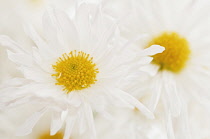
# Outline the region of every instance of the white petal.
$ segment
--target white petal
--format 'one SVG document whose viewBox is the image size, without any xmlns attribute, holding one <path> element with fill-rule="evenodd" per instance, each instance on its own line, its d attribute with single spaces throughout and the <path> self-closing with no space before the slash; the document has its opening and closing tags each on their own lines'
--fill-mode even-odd
<svg viewBox="0 0 210 139">
<path fill-rule="evenodd" d="M 96 139 L 96 131 L 94 122 L 93 113 L 93 112 L 89 104 L 86 104 L 84 105 L 85 109 L 84 107 L 85 112 L 85 116 L 87 121 L 88 126 L 87 124 L 89 131 L 90 129 L 89 134 L 90 132 L 90 138 L 92 139 Z"/>
<path fill-rule="evenodd" d="M 63 139 L 69 139 L 71 135 L 72 131 L 76 118 L 72 115 L 68 116 L 68 117 L 66 121 L 66 125 L 64 137 Z"/>
<path fill-rule="evenodd" d="M 142 113 L 143 114 L 149 118 L 152 119 L 154 119 L 154 116 L 152 112 L 148 109 L 139 101 L 132 96 L 125 92 L 124 91 L 115 89 L 116 90 L 113 90 L 114 93 L 118 95 L 126 101 L 131 104 L 135 107 L 139 109 Z"/>
<path fill-rule="evenodd" d="M 154 112 L 156 108 L 159 101 L 162 90 L 162 86 L 161 77 L 162 79 L 161 75 L 157 75 L 157 77 L 154 77 L 153 85 L 154 85 L 152 88 L 153 91 L 151 92 L 153 93 L 152 96 L 150 103 L 150 106 L 149 106 L 152 111 L 153 112 Z"/>
<path fill-rule="evenodd" d="M 4 101 L 6 102 L 2 101 L 0 104 L 0 108 L 6 108 L 9 109 L 7 108 L 18 107 L 16 106 L 21 105 L 29 103 L 31 101 L 31 97 L 26 96 L 26 94 L 22 94 L 17 98 L 10 98 L 10 101 Z"/>
<path fill-rule="evenodd" d="M 33 66 L 34 67 L 21 67 L 20 70 L 22 70 L 23 73 L 25 78 L 28 79 L 38 82 L 49 82 L 53 81 L 53 80 L 50 73 L 48 73 L 37 67 Z"/>
<path fill-rule="evenodd" d="M 52 57 L 53 57 L 54 53 L 52 47 L 50 50 L 50 47 L 48 45 L 40 36 L 36 31 L 32 25 L 25 25 L 24 29 L 28 36 L 30 36 L 30 37 L 34 42 L 39 49 L 39 51 L 43 57 L 47 59 L 49 56 Z"/>
<path fill-rule="evenodd" d="M 59 131 L 62 126 L 63 122 L 61 119 L 61 112 L 54 112 L 52 118 L 51 126 L 50 131 L 50 135 L 54 135 Z"/>
<path fill-rule="evenodd" d="M 154 55 L 158 53 L 162 53 L 165 49 L 165 48 L 159 45 L 154 45 L 150 46 L 150 47 L 145 49 L 141 51 L 138 55 L 145 56 L 150 56 Z"/>
<path fill-rule="evenodd" d="M 68 110 L 66 110 L 62 112 L 61 117 L 62 121 L 66 121 L 65 120 L 68 115 Z"/>
<path fill-rule="evenodd" d="M 22 78 L 14 78 L 12 79 L 11 79 L 2 83 L 1 82 L 0 88 L 7 86 L 14 86 L 12 87 L 16 86 L 19 86 L 24 84 L 28 82 L 30 82 L 26 79 Z"/>
<path fill-rule="evenodd" d="M 113 22 L 109 23 L 110 25 L 107 26 L 109 27 L 104 30 L 102 30 L 98 29 L 98 34 L 93 34 L 96 35 L 100 36 L 101 37 L 97 39 L 99 40 L 96 42 L 98 42 L 95 46 L 94 53 L 96 54 L 100 54 L 100 56 L 105 56 L 103 55 L 107 52 L 103 50 L 107 49 L 108 45 L 112 40 L 113 39 L 116 32 L 117 27 L 117 23 Z"/>
<path fill-rule="evenodd" d="M 86 130 L 87 128 L 88 127 L 84 126 L 85 120 L 85 116 L 83 108 L 78 114 L 78 120 L 79 118 L 78 124 L 79 130 L 79 134 L 83 134 Z"/>
<path fill-rule="evenodd" d="M 43 21 L 43 30 L 45 38 L 49 46 L 51 46 L 51 50 L 52 48 L 55 52 L 63 54 L 65 51 L 64 52 L 64 48 L 61 47 L 57 37 L 58 32 L 57 29 L 56 24 L 53 24 L 56 22 L 53 15 L 52 16 L 51 12 L 47 11 L 49 12 L 45 12 L 42 19 Z"/>
<path fill-rule="evenodd" d="M 192 138 L 190 133 L 190 129 L 189 125 L 190 127 L 189 121 L 189 117 L 188 113 L 187 104 L 183 104 L 182 111 L 179 118 L 181 126 L 182 133 L 182 137 L 187 139 L 191 139 Z"/>
<path fill-rule="evenodd" d="M 8 58 L 15 63 L 19 65 L 30 66 L 33 64 L 32 57 L 31 56 L 24 53 L 14 53 L 8 50 L 7 52 L 8 54 Z"/>
<path fill-rule="evenodd" d="M 150 65 L 147 65 L 140 67 L 140 70 L 147 73 L 151 76 L 155 76 L 158 72 L 159 68 L 159 66 L 152 64 L 148 64 Z"/>
<path fill-rule="evenodd" d="M 153 59 L 152 57 L 143 57 L 135 64 L 140 65 L 145 65 L 150 63 Z"/>
<path fill-rule="evenodd" d="M 110 99 L 113 104 L 114 105 L 120 107 L 124 107 L 132 109 L 134 109 L 134 106 L 125 100 L 123 100 L 125 99 L 121 97 L 116 93 L 114 93 L 113 88 L 111 89 L 107 88 L 103 88 L 107 90 L 107 92 L 105 92 L 107 96 L 106 97 Z M 118 99 L 117 100 L 117 101 L 114 100 Z"/>
<path fill-rule="evenodd" d="M 1 35 L 0 38 L 0 44 L 3 46 L 5 46 L 12 50 L 12 51 L 21 53 L 26 52 L 24 49 L 15 42 L 12 40 L 7 36 Z"/>
<path fill-rule="evenodd" d="M 52 27 L 54 23 L 56 28 L 57 34 L 57 36 L 59 41 L 62 45 L 62 46 L 66 52 L 73 51 L 71 50 L 79 49 L 80 44 L 79 43 L 78 35 L 77 30 L 73 22 L 68 16 L 67 14 L 61 11 L 50 8 L 48 10 L 48 14 L 50 21 L 48 21 Z"/>
<path fill-rule="evenodd" d="M 30 118 L 26 120 L 24 124 L 19 128 L 16 134 L 18 136 L 22 136 L 27 135 L 31 133 L 33 128 L 38 121 L 43 115 L 46 111 L 48 109 L 44 108 L 39 111 L 34 113 Z"/>
<path fill-rule="evenodd" d="M 65 42 L 66 46 L 66 47 L 70 48 L 68 47 L 73 48 L 71 47 L 79 48 L 80 44 L 79 45 L 78 33 L 74 23 L 73 22 L 68 16 L 68 15 L 61 11 L 56 10 L 55 13 L 57 19 L 60 25 L 61 31 L 60 29 L 63 38 Z"/>
<path fill-rule="evenodd" d="M 70 93 L 68 97 L 70 98 L 68 98 L 69 100 L 69 104 L 75 107 L 79 107 L 81 104 L 82 101 L 81 98 L 80 94 L 79 96 L 77 92 L 74 92 Z"/>
<path fill-rule="evenodd" d="M 170 74 L 172 73 L 164 72 L 163 75 L 164 84 L 165 94 L 164 93 L 165 98 L 163 99 L 166 99 L 168 103 L 169 104 L 167 104 L 172 115 L 175 116 L 179 115 L 181 110 L 181 101 L 178 95 L 176 83 L 174 80 L 173 76 Z"/>
<path fill-rule="evenodd" d="M 77 28 L 78 28 L 80 42 L 82 47 L 83 46 L 90 47 L 89 45 L 87 46 L 87 44 L 91 44 L 90 45 L 94 42 L 91 41 L 93 41 L 91 37 L 91 23 L 90 18 L 92 13 L 91 12 L 93 9 L 92 5 L 84 3 L 80 5 L 77 10 L 76 13 L 75 17 L 76 21 Z"/>
<path fill-rule="evenodd" d="M 175 139 L 174 131 L 173 126 L 172 119 L 170 118 L 172 118 L 170 113 L 166 114 L 167 117 L 166 118 L 166 126 L 167 130 L 166 128 L 167 132 L 167 135 L 169 139 Z"/>
</svg>

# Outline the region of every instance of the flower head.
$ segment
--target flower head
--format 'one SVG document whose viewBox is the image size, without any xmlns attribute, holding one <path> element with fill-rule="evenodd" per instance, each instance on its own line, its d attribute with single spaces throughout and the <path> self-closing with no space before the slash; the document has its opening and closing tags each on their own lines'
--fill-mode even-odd
<svg viewBox="0 0 210 139">
<path fill-rule="evenodd" d="M 144 71 L 151 71 L 151 75 L 155 75 L 150 78 L 150 80 L 145 81 L 145 88 L 138 87 L 140 78 L 136 81 L 133 92 L 138 99 L 142 99 L 142 92 L 147 97 L 151 95 L 149 106 L 152 111 L 158 112 L 157 106 L 163 104 L 165 111 L 165 117 L 168 134 L 168 138 L 175 138 L 175 136 L 179 136 L 179 138 L 183 138 L 187 137 L 190 138 L 191 134 L 186 134 L 190 132 L 190 125 L 188 121 L 188 107 L 190 101 L 195 99 L 199 103 L 203 103 L 199 100 L 209 103 L 209 93 L 207 93 L 210 88 L 208 84 L 210 82 L 209 73 L 210 66 L 208 62 L 210 58 L 208 50 L 210 42 L 208 41 L 209 35 L 209 24 L 210 24 L 208 8 L 210 3 L 204 0 L 199 1 L 187 0 L 179 1 L 167 0 L 169 1 L 161 0 L 154 1 L 140 0 L 142 1 L 135 0 L 131 3 L 133 8 L 127 18 L 127 20 L 122 23 L 120 28 L 123 35 L 128 38 L 133 38 L 144 34 L 146 36 L 136 43 L 139 47 L 139 49 L 146 48 L 151 45 L 159 45 L 165 48 L 164 52 L 153 56 L 153 60 L 149 66 L 144 67 Z M 175 116 L 177 121 L 181 121 L 181 126 L 184 131 L 180 134 L 174 134 L 175 132 L 173 121 Z M 185 134 L 182 134 L 185 130 L 189 131 Z"/>
<path fill-rule="evenodd" d="M 119 34 L 116 22 L 111 19 L 100 11 L 100 7 L 96 5 L 86 4 L 81 4 L 76 11 L 75 16 L 71 18 L 65 13 L 61 11 L 49 8 L 48 12 L 43 15 L 43 39 L 30 24 L 24 29 L 34 42 L 36 46 L 32 48 L 32 51 L 28 51 L 7 37 L 1 35 L 0 43 L 8 47 L 8 53 L 9 59 L 16 63 L 23 76 L 22 78 L 15 78 L 9 81 L 6 86 L 1 87 L 1 91 L 0 95 L 1 101 L 1 108 L 7 108 L 29 103 L 41 104 L 42 108 L 34 113 L 18 130 L 18 135 L 26 135 L 30 133 L 37 122 L 47 111 L 52 111 L 52 120 L 50 132 L 51 137 L 56 134 L 65 123 L 64 139 L 68 139 L 73 133 L 81 135 L 88 133 L 86 138 L 95 139 L 96 135 L 93 112 L 99 113 L 106 117 L 111 117 L 106 110 L 107 105 L 116 106 L 125 106 L 131 108 L 136 108 L 149 118 L 153 118 L 153 114 L 139 101 L 124 91 L 119 87 L 122 80 L 132 72 L 133 67 L 145 65 L 149 64 L 152 60 L 148 54 L 155 54 L 163 52 L 163 48 L 157 45 L 151 47 L 144 50 L 140 50 L 134 53 L 128 49 L 127 45 L 132 46 L 130 42 L 122 38 Z M 142 59 L 142 63 L 133 65 L 128 64 L 135 59 L 137 55 Z"/>
</svg>

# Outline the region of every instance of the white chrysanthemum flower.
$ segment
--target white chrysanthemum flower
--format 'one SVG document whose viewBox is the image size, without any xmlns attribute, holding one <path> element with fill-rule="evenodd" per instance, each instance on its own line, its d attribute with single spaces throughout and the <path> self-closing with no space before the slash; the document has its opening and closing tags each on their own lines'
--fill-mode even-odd
<svg viewBox="0 0 210 139">
<path fill-rule="evenodd" d="M 0 40 L 1 44 L 9 47 L 8 53 L 9 59 L 16 63 L 19 69 L 23 74 L 25 78 L 15 78 L 5 83 L 1 90 L 1 107 L 6 108 L 13 107 L 21 104 L 36 103 L 42 104 L 43 108 L 33 114 L 18 130 L 17 135 L 26 135 L 30 133 L 37 122 L 47 111 L 52 111 L 52 117 L 50 134 L 55 135 L 65 123 L 64 139 L 69 139 L 72 133 L 77 133 L 81 135 L 87 133 L 86 138 L 95 139 L 96 135 L 93 118 L 93 111 L 99 112 L 105 116 L 110 116 L 106 111 L 106 106 L 111 105 L 115 106 L 124 105 L 131 108 L 136 108 L 149 118 L 153 118 L 153 114 L 137 100 L 122 90 L 118 87 L 120 82 L 132 70 L 132 67 L 138 67 L 149 63 L 152 59 L 147 56 L 162 52 L 165 48 L 155 45 L 147 49 L 133 53 L 126 47 L 125 41 L 119 36 L 115 23 L 100 12 L 100 8 L 94 5 L 82 4 L 76 11 L 76 15 L 71 19 L 63 12 L 49 8 L 49 12 L 43 15 L 43 22 L 44 38 L 40 37 L 30 24 L 26 27 L 26 31 L 36 45 L 31 51 L 28 51 L 7 37 L 1 36 Z M 138 65 L 129 65 L 129 61 L 136 60 L 134 54 L 138 54 L 138 56 L 142 58 Z"/>
<path fill-rule="evenodd" d="M 139 47 L 146 48 L 149 46 L 154 44 L 162 46 L 166 49 L 163 53 L 154 56 L 153 64 L 144 67 L 145 70 L 153 72 L 154 77 L 146 83 L 145 89 L 150 88 L 152 92 L 152 97 L 150 105 L 151 110 L 155 111 L 157 105 L 161 99 L 165 107 L 168 132 L 169 138 L 174 138 L 179 134 L 173 135 L 176 130 L 176 121 L 180 121 L 182 124 L 182 128 L 183 133 L 177 138 L 190 138 L 190 134 L 188 118 L 188 103 L 193 96 L 198 102 L 209 106 L 210 102 L 209 88 L 210 77 L 209 79 L 210 71 L 210 66 L 209 62 L 210 58 L 209 51 L 210 47 L 209 34 L 210 29 L 209 27 L 210 21 L 209 10 L 210 2 L 203 0 L 198 1 L 188 0 L 154 0 L 156 1 L 148 0 L 133 1 L 133 5 L 132 14 L 127 18 L 125 23 L 122 27 L 122 33 L 128 38 L 146 34 L 146 38 L 137 43 Z M 138 87 L 138 82 L 133 91 L 138 98 L 138 92 L 142 91 L 142 87 Z M 172 118 L 178 116 L 179 120 Z"/>
</svg>

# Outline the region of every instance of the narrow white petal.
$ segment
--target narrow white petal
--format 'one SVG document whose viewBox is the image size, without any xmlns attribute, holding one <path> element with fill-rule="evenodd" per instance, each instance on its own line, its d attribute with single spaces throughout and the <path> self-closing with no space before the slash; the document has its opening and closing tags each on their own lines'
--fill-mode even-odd
<svg viewBox="0 0 210 139">
<path fill-rule="evenodd" d="M 50 42 L 55 42 L 56 44 L 58 43 L 61 45 L 59 46 L 54 46 L 58 49 L 64 49 L 65 52 L 68 52 L 74 50 L 78 48 L 78 50 L 80 45 L 79 42 L 78 33 L 76 28 L 73 22 L 68 16 L 67 14 L 61 11 L 53 9 L 54 8 L 48 8 L 48 10 L 43 19 L 47 23 L 43 22 L 45 28 L 46 26 L 46 33 Z M 53 34 L 48 34 L 49 32 L 47 31 L 49 31 Z M 49 30 L 51 30 L 55 31 L 53 32 Z M 56 36 L 52 35 L 55 34 L 56 34 Z"/>
<path fill-rule="evenodd" d="M 11 86 L 15 87 L 13 86 L 19 86 L 24 84 L 30 81 L 26 80 L 28 79 L 22 78 L 13 78 L 9 80 L 2 83 L 1 82 L 0 88 L 7 86 L 7 87 Z"/>
<path fill-rule="evenodd" d="M 125 100 L 124 99 L 124 98 L 119 95 L 120 94 L 114 93 L 117 91 L 113 91 L 113 87 L 112 89 L 104 88 L 108 91 L 107 92 L 106 94 L 108 98 L 112 100 L 113 104 L 119 107 L 126 107 L 132 109 L 134 109 L 135 106 L 134 106 Z M 117 101 L 114 100 L 117 99 Z"/>
<path fill-rule="evenodd" d="M 34 42 L 38 47 L 42 49 L 45 48 L 46 50 L 47 45 L 45 41 L 44 43 L 44 41 L 37 32 L 32 25 L 28 24 L 25 24 L 24 29 L 27 34 Z"/>
<path fill-rule="evenodd" d="M 39 68 L 35 67 L 29 67 L 31 68 L 27 67 L 22 67 L 18 69 L 22 70 L 23 73 L 25 78 L 28 79 L 38 82 L 50 82 L 52 81 L 52 77 L 51 77 L 50 73 L 48 73 Z"/>
<path fill-rule="evenodd" d="M 33 128 L 38 121 L 43 115 L 46 111 L 48 109 L 44 108 L 42 109 L 41 110 L 34 113 L 31 117 L 27 119 L 23 125 L 19 128 L 16 134 L 18 136 L 22 136 L 27 135 L 31 133 Z"/>
<path fill-rule="evenodd" d="M 150 47 L 145 49 L 138 54 L 138 55 L 145 56 L 150 56 L 154 55 L 158 53 L 162 53 L 165 49 L 165 48 L 159 45 L 154 45 L 150 46 Z"/>
<path fill-rule="evenodd" d="M 70 98 L 68 98 L 69 100 L 69 104 L 75 107 L 79 107 L 80 106 L 82 101 L 80 95 L 79 96 L 77 92 L 73 92 L 71 93 L 70 93 L 68 97 Z"/>
<path fill-rule="evenodd" d="M 90 136 L 91 139 L 96 139 L 96 131 L 94 123 L 93 112 L 90 105 L 86 103 L 87 104 L 84 104 L 85 115 L 86 117 L 87 122 L 88 126 L 87 124 L 89 130 L 91 131 L 89 131 L 90 133 L 91 138 Z"/>
<path fill-rule="evenodd" d="M 159 68 L 159 66 L 153 64 L 149 64 L 144 66 L 143 66 L 139 69 L 142 71 L 147 73 L 151 76 L 155 76 L 158 72 Z"/>
<path fill-rule="evenodd" d="M 167 117 L 165 118 L 167 118 L 166 121 L 166 126 L 167 130 L 166 128 L 167 132 L 167 135 L 169 139 L 175 139 L 174 131 L 173 126 L 172 119 L 170 118 L 172 118 L 170 113 L 166 114 Z"/>
<path fill-rule="evenodd" d="M 54 135 L 59 131 L 62 126 L 63 122 L 61 119 L 61 112 L 54 112 L 52 118 L 50 131 L 50 135 Z"/>
<path fill-rule="evenodd" d="M 138 61 L 139 62 L 135 64 L 139 65 L 145 65 L 150 63 L 153 59 L 152 57 L 144 57 L 142 58 Z"/>
<path fill-rule="evenodd" d="M 8 54 L 8 58 L 15 63 L 19 65 L 30 66 L 32 65 L 33 61 L 32 62 L 32 57 L 31 56 L 24 53 L 14 53 L 8 50 L 7 52 Z"/>
<path fill-rule="evenodd" d="M 93 34 L 101 37 L 95 38 L 94 39 L 98 40 L 96 45 L 95 43 L 95 45 L 93 50 L 95 55 L 97 55 L 97 57 L 98 57 L 96 61 L 100 60 L 101 59 L 106 55 L 112 54 L 115 51 L 109 51 L 109 50 L 118 48 L 113 46 L 115 45 L 113 45 L 109 47 L 107 47 L 108 45 L 112 40 L 113 39 L 116 32 L 117 27 L 117 23 L 113 22 L 111 22 L 111 23 L 108 28 L 107 28 L 103 30 L 98 29 L 97 34 L 94 32 L 96 34 Z"/>
<path fill-rule="evenodd" d="M 31 101 L 31 97 L 27 96 L 25 95 L 27 94 L 20 94 L 23 96 L 18 95 L 20 96 L 17 98 L 11 98 L 12 96 L 9 97 L 10 101 L 8 101 L 8 100 L 4 102 L 5 101 L 1 101 L 0 106 L 0 108 L 5 108 L 3 109 L 8 108 L 6 109 L 16 107 L 19 105 L 21 105 L 29 103 Z M 7 96 L 8 95 L 5 95 L 5 99 Z M 20 90 L 19 92 L 21 92 Z"/>
<path fill-rule="evenodd" d="M 74 47 L 79 47 L 80 43 L 79 45 L 78 33 L 75 25 L 72 20 L 68 17 L 68 15 L 61 11 L 57 10 L 56 9 L 55 14 L 57 19 L 60 25 L 62 35 L 63 35 L 64 40 L 66 43 L 67 47 L 73 47 L 74 44 L 76 46 Z"/>
<path fill-rule="evenodd" d="M 40 36 L 36 31 L 32 25 L 25 25 L 24 29 L 27 34 L 34 42 L 39 49 L 39 51 L 43 57 L 48 58 L 48 56 L 53 57 L 53 53 L 54 54 L 52 50 L 54 49 L 51 48 L 50 50 L 50 47 L 48 45 Z"/>
<path fill-rule="evenodd" d="M 56 24 L 56 20 L 55 20 L 53 15 L 51 11 L 50 13 L 48 9 L 48 12 L 45 12 L 42 19 L 43 21 L 43 32 L 45 36 L 45 38 L 48 43 L 48 44 L 52 50 L 53 50 L 58 53 L 62 53 L 60 54 L 64 53 L 64 51 L 62 47 L 59 45 L 61 45 L 58 40 L 57 35 L 58 33 L 57 28 L 55 22 Z"/>
<path fill-rule="evenodd" d="M 62 112 L 61 116 L 61 120 L 64 121 L 65 121 L 65 120 L 68 115 L 68 110 L 66 110 Z"/>
<path fill-rule="evenodd" d="M 152 96 L 150 103 L 150 105 L 149 106 L 152 111 L 153 112 L 154 112 L 156 108 L 159 101 L 162 90 L 162 86 L 161 79 L 162 78 L 161 75 L 156 75 L 158 76 L 154 78 L 153 84 L 154 86 L 152 88 L 153 91 L 151 92 L 153 93 Z"/>
<path fill-rule="evenodd" d="M 0 44 L 3 46 L 5 46 L 12 50 L 12 51 L 20 53 L 26 52 L 24 49 L 11 39 L 7 36 L 3 35 L 0 35 Z"/>
<path fill-rule="evenodd" d="M 85 120 L 85 115 L 83 111 L 83 108 L 82 111 L 78 113 L 78 120 L 79 118 L 78 124 L 79 130 L 79 134 L 83 134 L 86 130 L 87 128 L 88 127 L 84 126 Z"/>
<path fill-rule="evenodd" d="M 139 101 L 132 96 L 125 92 L 124 91 L 115 89 L 116 90 L 112 91 L 118 95 L 126 101 L 131 104 L 135 107 L 139 109 L 144 115 L 151 119 L 154 119 L 154 116 L 152 112 L 148 109 Z"/>
<path fill-rule="evenodd" d="M 91 37 L 91 23 L 90 19 L 91 15 L 91 11 L 93 10 L 92 6 L 89 4 L 84 3 L 80 5 L 77 10 L 76 13 L 75 17 L 76 21 L 76 26 L 77 24 L 80 40 L 81 46 L 86 46 L 87 48 L 91 47 L 90 46 L 88 46 L 94 42 L 91 41 L 93 41 Z M 87 45 L 88 43 L 89 45 Z"/>
<path fill-rule="evenodd" d="M 66 125 L 64 137 L 63 139 L 69 139 L 71 135 L 73 127 L 75 123 L 76 118 L 72 115 L 68 116 L 68 117 L 66 121 Z"/>
<path fill-rule="evenodd" d="M 182 111 L 179 118 L 180 120 L 181 127 L 183 138 L 190 139 L 192 138 L 190 131 L 190 126 L 189 128 L 190 124 L 189 121 L 189 117 L 188 113 L 187 104 L 183 104 Z"/>
<path fill-rule="evenodd" d="M 165 92 L 165 96 L 164 94 L 166 101 L 167 99 L 168 104 L 167 104 L 172 115 L 175 116 L 179 115 L 181 110 L 181 101 L 178 95 L 178 93 L 176 83 L 174 80 L 172 75 L 170 74 L 172 73 L 164 72 L 163 74 L 164 86 Z"/>
</svg>

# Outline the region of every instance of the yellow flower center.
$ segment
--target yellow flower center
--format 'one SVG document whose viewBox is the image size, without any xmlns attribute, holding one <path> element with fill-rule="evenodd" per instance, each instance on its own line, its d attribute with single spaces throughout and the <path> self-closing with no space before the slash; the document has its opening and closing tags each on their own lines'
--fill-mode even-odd
<svg viewBox="0 0 210 139">
<path fill-rule="evenodd" d="M 38 139 L 63 139 L 63 134 L 59 132 L 58 133 L 52 136 L 51 137 L 49 133 L 42 134 Z"/>
<path fill-rule="evenodd" d="M 97 73 L 99 73 L 98 68 L 96 68 L 96 64 L 94 63 L 93 62 L 93 57 L 90 57 L 90 55 L 85 53 L 81 51 L 77 52 L 76 50 L 74 51 L 72 51 L 68 54 L 65 53 L 61 56 L 63 57 L 59 57 L 55 65 L 53 65 L 53 69 L 57 72 L 51 76 L 55 76 L 57 81 L 56 85 L 61 85 L 65 88 L 63 90 L 70 94 L 71 91 L 80 90 L 81 90 L 89 87 L 97 81 L 96 78 Z"/>
<path fill-rule="evenodd" d="M 149 42 L 149 46 L 154 45 L 154 44 L 159 45 L 165 47 L 165 51 L 163 53 L 157 54 L 153 56 L 153 63 L 158 65 L 160 66 L 160 70 L 168 70 L 177 73 L 181 71 L 185 66 L 190 54 L 190 50 L 188 41 L 175 32 L 165 32 L 160 35 L 154 38 Z"/>
</svg>

